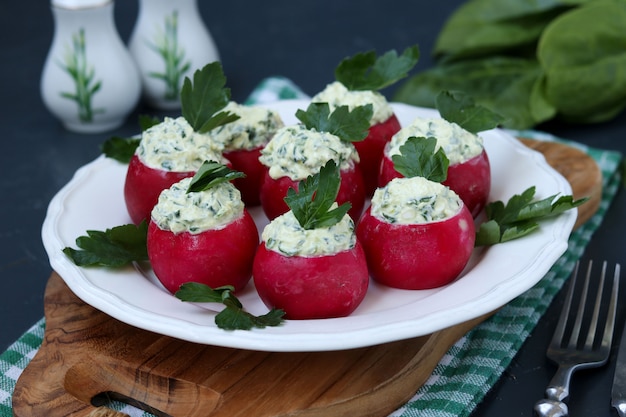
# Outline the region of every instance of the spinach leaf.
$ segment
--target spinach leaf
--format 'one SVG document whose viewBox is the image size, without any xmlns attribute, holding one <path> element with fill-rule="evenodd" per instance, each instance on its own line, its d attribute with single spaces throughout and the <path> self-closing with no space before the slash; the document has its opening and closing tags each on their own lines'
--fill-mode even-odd
<svg viewBox="0 0 626 417">
<path fill-rule="evenodd" d="M 553 117 L 556 111 L 545 98 L 543 94 L 543 72 L 535 59 L 494 57 L 490 58 L 462 61 L 436 66 L 413 76 L 395 92 L 393 100 L 424 107 L 436 107 L 435 98 L 444 90 L 461 91 L 470 96 L 479 104 L 500 114 L 506 119 L 502 124 L 508 128 L 524 129 Z"/>
<path fill-rule="evenodd" d="M 537 57 L 546 74 L 545 93 L 548 100 L 556 107 L 563 118 L 579 122 L 598 122 L 610 119 L 626 107 L 626 28 L 626 3 L 618 0 L 604 0 L 594 2 L 560 16 L 547 28 L 537 49 Z"/>
<path fill-rule="evenodd" d="M 515 52 L 519 56 L 520 48 L 532 46 L 537 42 L 543 30 L 556 16 L 572 7 L 591 0 L 542 0 L 538 1 L 524 0 L 470 0 L 463 4 L 450 16 L 438 37 L 434 50 L 434 54 L 441 59 L 466 59 L 474 57 Z M 535 51 L 531 47 L 530 54 Z"/>
</svg>

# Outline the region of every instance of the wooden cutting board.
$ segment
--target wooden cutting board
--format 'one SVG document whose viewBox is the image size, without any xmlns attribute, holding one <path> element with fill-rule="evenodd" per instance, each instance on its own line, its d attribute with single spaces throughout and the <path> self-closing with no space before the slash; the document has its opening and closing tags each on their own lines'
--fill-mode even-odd
<svg viewBox="0 0 626 417">
<path fill-rule="evenodd" d="M 159 416 L 192 417 L 268 417 L 291 416 L 321 417 L 340 416 L 386 416 L 410 399 L 429 376 L 449 347 L 468 331 L 488 316 L 481 317 L 426 336 L 364 348 L 326 352 L 275 353 L 226 348 L 192 343 L 138 329 L 118 321 L 84 303 L 72 293 L 61 278 L 54 272 L 48 282 L 44 299 L 46 324 L 43 345 L 18 380 L 12 399 L 14 415 L 18 417 L 124 416 L 102 405 L 110 399 L 122 400 Z M 524 143 L 542 152 L 550 163 L 571 182 L 575 199 L 589 196 L 591 200 L 579 208 L 578 226 L 597 210 L 601 196 L 601 173 L 594 161 L 581 151 L 564 145 L 523 139 Z"/>
</svg>

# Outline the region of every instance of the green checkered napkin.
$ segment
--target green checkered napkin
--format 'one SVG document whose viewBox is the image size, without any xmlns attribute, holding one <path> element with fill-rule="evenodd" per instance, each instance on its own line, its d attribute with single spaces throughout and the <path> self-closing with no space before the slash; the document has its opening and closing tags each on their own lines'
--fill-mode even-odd
<svg viewBox="0 0 626 417">
<path fill-rule="evenodd" d="M 538 284 L 506 305 L 495 314 L 469 332 L 452 346 L 434 370 L 431 376 L 408 403 L 396 411 L 391 416 L 449 417 L 468 416 L 500 377 L 550 304 L 572 271 L 576 261 L 582 254 L 593 233 L 599 226 L 620 184 L 620 166 L 621 156 L 618 152 L 600 150 L 565 141 L 571 145 L 579 147 L 595 159 L 603 173 L 603 195 L 599 210 L 593 217 L 571 235 L 568 249 Z M 11 395 L 20 374 L 37 352 L 43 338 L 45 323 L 43 317 L 0 356 L 0 416 L 11 416 Z M 291 80 L 280 77 L 272 77 L 263 81 L 245 103 L 252 104 L 290 98 L 308 98 Z M 111 408 L 134 417 L 147 417 L 152 415 L 125 404 L 111 403 Z M 526 131 L 513 133 L 521 136 L 544 140 L 564 141 L 547 134 Z"/>
</svg>

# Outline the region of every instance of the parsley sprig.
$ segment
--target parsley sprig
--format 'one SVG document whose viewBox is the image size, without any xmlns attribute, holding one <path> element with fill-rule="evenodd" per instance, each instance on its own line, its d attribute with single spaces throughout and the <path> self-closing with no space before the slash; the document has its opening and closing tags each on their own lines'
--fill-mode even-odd
<svg viewBox="0 0 626 417">
<path fill-rule="evenodd" d="M 187 302 L 205 302 L 222 303 L 226 307 L 216 315 L 215 322 L 218 327 L 225 330 L 249 330 L 253 328 L 263 328 L 269 326 L 279 326 L 283 321 L 284 311 L 280 309 L 272 309 L 266 314 L 259 316 L 255 316 L 244 310 L 240 301 L 233 293 L 235 287 L 229 286 L 224 286 L 213 289 L 205 284 L 190 282 L 182 285 L 175 295 L 179 300 Z"/>
<path fill-rule="evenodd" d="M 198 192 L 207 190 L 219 184 L 239 178 L 247 176 L 242 172 L 230 169 L 228 166 L 212 161 L 205 161 L 201 166 L 193 177 L 186 192 Z"/>
<path fill-rule="evenodd" d="M 359 90 L 364 91 L 371 90 L 375 91 L 389 86 L 401 79 L 407 76 L 409 71 L 417 64 L 420 55 L 418 45 L 406 48 L 399 57 L 395 50 L 391 50 L 378 57 L 374 51 L 370 51 L 356 54 L 341 61 L 335 70 L 335 79 L 341 83 L 350 90 Z"/>
<path fill-rule="evenodd" d="M 222 69 L 221 63 L 217 61 L 206 65 L 201 69 L 195 71 L 193 77 L 193 82 L 186 76 L 181 91 L 181 105 L 182 115 L 196 132 L 205 133 L 217 127 L 239 119 L 239 115 L 226 111 L 221 111 L 228 103 L 230 99 L 230 89 L 225 87 L 226 79 Z"/>
<path fill-rule="evenodd" d="M 340 186 L 340 169 L 333 160 L 329 160 L 320 170 L 319 173 L 309 176 L 304 180 L 299 182 L 297 193 L 292 187 L 288 190 L 287 195 L 284 199 L 287 204 L 302 227 L 308 230 L 333 226 L 341 220 L 351 208 L 351 204 L 347 202 L 339 206 L 332 209 L 331 208 L 335 202 Z"/>
<path fill-rule="evenodd" d="M 373 113 L 373 108 L 371 104 L 355 107 L 351 112 L 347 106 L 338 106 L 331 114 L 329 104 L 324 102 L 310 103 L 306 111 L 299 109 L 296 112 L 296 116 L 303 124 L 308 129 L 312 129 L 322 132 L 327 132 L 336 135 L 342 140 L 348 142 L 356 142 L 364 140 L 367 137 L 370 124 L 369 122 Z"/>
<path fill-rule="evenodd" d="M 539 228 L 539 220 L 556 215 L 577 207 L 586 202 L 589 198 L 584 198 L 576 200 L 570 195 L 558 197 L 554 195 L 534 202 L 535 186 L 527 188 L 523 193 L 512 196 L 505 205 L 502 201 L 490 202 L 485 208 L 487 220 L 480 225 L 476 234 L 475 246 L 492 245 L 505 242 L 525 236 Z"/>
<path fill-rule="evenodd" d="M 76 238 L 76 244 L 80 250 L 68 247 L 64 248 L 63 252 L 78 266 L 91 266 L 120 267 L 135 262 L 148 261 L 147 246 L 146 246 L 148 225 L 145 221 L 138 225 L 130 224 L 113 227 L 104 231 L 88 230 L 86 235 Z"/>
<path fill-rule="evenodd" d="M 446 180 L 449 160 L 442 148 L 436 149 L 437 139 L 433 137 L 417 137 L 411 136 L 407 140 L 399 149 L 401 154 L 392 155 L 392 160 L 395 170 L 407 178 L 414 177 L 423 177 L 435 182 L 442 182 Z"/>
</svg>

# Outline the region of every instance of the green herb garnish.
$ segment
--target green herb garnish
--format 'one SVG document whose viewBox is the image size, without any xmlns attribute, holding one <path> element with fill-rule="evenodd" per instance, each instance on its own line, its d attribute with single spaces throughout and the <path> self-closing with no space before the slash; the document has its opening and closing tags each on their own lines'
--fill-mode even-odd
<svg viewBox="0 0 626 417">
<path fill-rule="evenodd" d="M 298 109 L 295 116 L 302 122 L 307 129 L 313 129 L 322 132 L 327 132 L 336 135 L 342 140 L 348 142 L 355 142 L 364 140 L 367 136 L 373 111 L 372 105 L 357 106 L 351 112 L 347 106 L 338 106 L 331 114 L 329 103 L 310 103 L 306 111 Z"/>
<path fill-rule="evenodd" d="M 279 326 L 283 321 L 284 311 L 280 309 L 271 309 L 267 314 L 260 316 L 255 316 L 245 311 L 241 303 L 233 293 L 235 287 L 229 286 L 224 286 L 213 289 L 206 285 L 200 283 L 191 282 L 181 285 L 179 290 L 174 294 L 178 299 L 188 302 L 208 302 L 221 303 L 225 305 L 224 309 L 216 315 L 215 322 L 218 327 L 225 330 L 249 330 L 253 328 L 263 328 L 269 326 Z"/>
<path fill-rule="evenodd" d="M 239 178 L 244 178 L 246 175 L 242 172 L 236 171 L 231 169 L 225 165 L 211 161 L 205 161 L 196 173 L 192 179 L 186 192 L 197 192 L 204 191 L 217 185 L 226 182 Z"/>
<path fill-rule="evenodd" d="M 146 245 L 148 224 L 145 221 L 137 226 L 133 224 L 129 224 L 115 227 L 101 231 L 88 230 L 86 236 L 81 236 L 76 239 L 76 244 L 81 250 L 66 247 L 62 251 L 78 266 L 93 266 L 120 267 L 135 262 L 144 261 L 148 260 L 147 247 Z"/>
<path fill-rule="evenodd" d="M 506 205 L 500 201 L 489 203 L 485 208 L 487 220 L 479 226 L 476 235 L 475 246 L 491 245 L 516 239 L 527 235 L 539 227 L 538 220 L 556 215 L 579 206 L 586 202 L 589 198 L 584 198 L 574 201 L 572 196 L 562 196 L 557 199 L 555 195 L 534 202 L 535 187 L 530 187 L 521 194 L 512 196 Z"/>
<path fill-rule="evenodd" d="M 408 73 L 417 63 L 419 59 L 419 50 L 418 46 L 413 46 L 405 49 L 402 55 L 398 56 L 396 51 L 392 50 L 387 52 L 381 56 L 377 58 L 375 51 L 371 51 L 357 54 L 352 57 L 343 59 L 335 70 L 335 78 L 350 90 L 359 90 L 363 91 L 371 90 L 376 91 L 391 85 L 400 79 L 406 77 Z"/>
<path fill-rule="evenodd" d="M 136 137 L 125 138 L 118 136 L 114 136 L 105 141 L 101 146 L 101 151 L 106 157 L 114 159 L 122 163 L 129 163 L 140 142 L 140 138 Z M 139 115 L 139 124 L 142 132 L 155 125 L 161 123 L 159 119 L 155 117 L 144 115 Z"/>
<path fill-rule="evenodd" d="M 196 132 L 205 133 L 217 127 L 239 119 L 238 115 L 225 111 L 221 111 L 228 103 L 230 99 L 230 89 L 225 88 L 226 78 L 223 72 L 221 64 L 218 61 L 205 65 L 202 69 L 194 71 L 193 82 L 186 76 L 181 91 L 181 108 L 183 116 Z"/>
<path fill-rule="evenodd" d="M 422 177 L 435 182 L 442 182 L 446 180 L 449 161 L 442 147 L 436 150 L 437 139 L 433 137 L 415 137 L 411 136 L 400 148 L 400 154 L 396 154 L 392 156 L 392 160 L 395 170 L 407 178 L 414 177 Z"/>
<path fill-rule="evenodd" d="M 475 103 L 474 99 L 467 94 L 459 91 L 443 91 L 436 96 L 436 106 L 442 117 L 449 122 L 455 123 L 469 132 L 474 133 L 495 128 L 500 124 L 505 121 L 504 117 L 481 105 Z"/>
<path fill-rule="evenodd" d="M 309 230 L 313 229 L 333 226 L 339 222 L 351 208 L 351 204 L 347 202 L 331 210 L 332 205 L 334 204 L 339 190 L 341 181 L 340 176 L 340 169 L 333 160 L 329 160 L 320 170 L 317 174 L 308 177 L 304 180 L 299 182 L 297 192 L 292 188 L 288 189 L 287 196 L 283 199 L 289 207 L 300 224 L 303 228 Z"/>
</svg>

